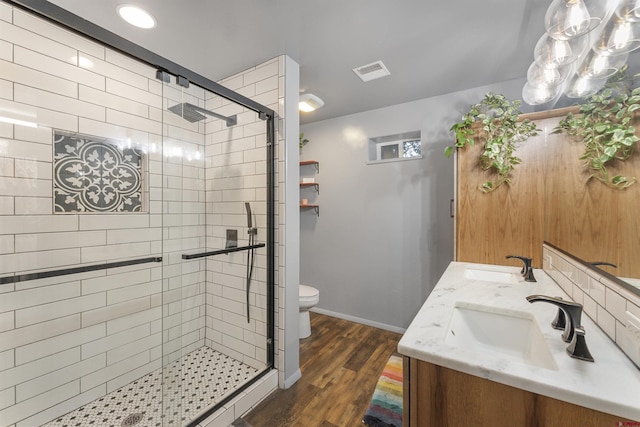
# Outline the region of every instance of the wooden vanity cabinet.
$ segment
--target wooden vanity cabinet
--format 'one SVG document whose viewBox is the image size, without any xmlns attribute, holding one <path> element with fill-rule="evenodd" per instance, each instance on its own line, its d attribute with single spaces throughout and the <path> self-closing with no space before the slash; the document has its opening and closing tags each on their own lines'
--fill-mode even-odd
<svg viewBox="0 0 640 427">
<path fill-rule="evenodd" d="M 426 362 L 403 356 L 403 427 L 495 427 L 499 426 L 520 427 L 565 427 L 569 426 L 598 427 L 636 424 L 626 419 L 530 392 Z"/>
</svg>

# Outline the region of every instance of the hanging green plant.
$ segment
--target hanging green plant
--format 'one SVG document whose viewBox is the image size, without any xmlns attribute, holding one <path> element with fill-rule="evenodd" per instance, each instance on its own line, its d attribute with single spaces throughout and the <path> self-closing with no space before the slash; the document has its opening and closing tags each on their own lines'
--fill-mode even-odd
<svg viewBox="0 0 640 427">
<path fill-rule="evenodd" d="M 580 107 L 578 115 L 569 113 L 565 119 L 561 120 L 552 133 L 564 133 L 581 139 L 585 148 L 580 160 L 584 160 L 585 167 L 591 172 L 588 179 L 594 178 L 610 187 L 618 189 L 624 189 L 636 182 L 636 178 L 619 175 L 610 176 L 607 167 L 616 161 L 623 161 L 627 159 L 633 154 L 636 143 L 639 139 L 631 123 L 633 112 L 640 109 L 640 88 L 624 91 L 615 90 L 608 86 L 588 98 Z"/>
<path fill-rule="evenodd" d="M 487 93 L 482 101 L 474 106 L 462 117 L 462 121 L 454 124 L 450 130 L 455 132 L 456 144 L 445 149 L 445 155 L 449 158 L 456 148 L 463 148 L 468 145 L 474 146 L 478 130 L 473 128 L 474 123 L 480 122 L 486 138 L 482 152 L 479 159 L 479 164 L 483 170 L 492 169 L 497 175 L 496 181 L 488 181 L 480 184 L 478 188 L 485 193 L 493 191 L 504 183 L 511 184 L 510 174 L 521 161 L 514 153 L 518 144 L 537 134 L 539 130 L 534 122 L 527 119 L 519 121 L 521 101 L 517 100 L 510 101 L 503 95 L 499 94 Z"/>
<path fill-rule="evenodd" d="M 304 145 L 305 145 L 310 141 L 304 137 L 304 133 L 300 133 L 299 136 L 299 148 L 302 149 Z"/>
</svg>

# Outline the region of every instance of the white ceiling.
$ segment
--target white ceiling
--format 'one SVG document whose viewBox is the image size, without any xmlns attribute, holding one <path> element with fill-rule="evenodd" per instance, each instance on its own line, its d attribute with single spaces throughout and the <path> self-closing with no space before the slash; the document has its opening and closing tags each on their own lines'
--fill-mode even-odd
<svg viewBox="0 0 640 427">
<path fill-rule="evenodd" d="M 220 79 L 282 54 L 287 54 L 300 64 L 300 90 L 315 93 L 325 101 L 325 106 L 315 112 L 301 115 L 301 123 L 307 123 L 527 76 L 527 68 L 532 61 L 534 45 L 544 30 L 544 14 L 551 0 L 279 0 L 133 0 L 129 2 L 143 7 L 157 18 L 158 26 L 150 31 L 133 28 L 118 18 L 115 7 L 127 0 L 50 0 L 68 10 L 212 80 Z M 382 59 L 392 76 L 364 83 L 357 78 L 352 69 Z"/>
</svg>

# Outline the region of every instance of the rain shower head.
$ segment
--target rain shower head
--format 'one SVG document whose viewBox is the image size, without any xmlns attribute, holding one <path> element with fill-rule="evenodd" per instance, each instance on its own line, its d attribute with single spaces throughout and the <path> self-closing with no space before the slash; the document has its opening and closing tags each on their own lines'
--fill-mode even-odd
<svg viewBox="0 0 640 427">
<path fill-rule="evenodd" d="M 225 120 L 227 127 L 237 124 L 237 116 L 235 115 L 227 117 L 189 103 L 181 103 L 169 107 L 168 110 L 192 123 L 200 121 L 206 118 L 206 115 L 212 116 L 220 119 Z"/>
<path fill-rule="evenodd" d="M 194 105 L 187 103 L 183 103 L 181 104 L 177 104 L 168 108 L 168 110 L 179 116 L 192 123 L 205 119 L 206 117 L 205 115 L 201 114 L 191 107 Z"/>
</svg>

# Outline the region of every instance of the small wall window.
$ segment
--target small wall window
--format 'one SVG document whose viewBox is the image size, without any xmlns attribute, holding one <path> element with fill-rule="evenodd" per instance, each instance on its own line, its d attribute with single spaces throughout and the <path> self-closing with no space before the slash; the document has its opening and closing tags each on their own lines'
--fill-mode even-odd
<svg viewBox="0 0 640 427">
<path fill-rule="evenodd" d="M 369 159 L 368 164 L 381 163 L 393 161 L 397 161 L 418 159 L 422 159 L 421 140 L 420 130 L 406 133 L 373 138 L 369 139 Z"/>
</svg>

